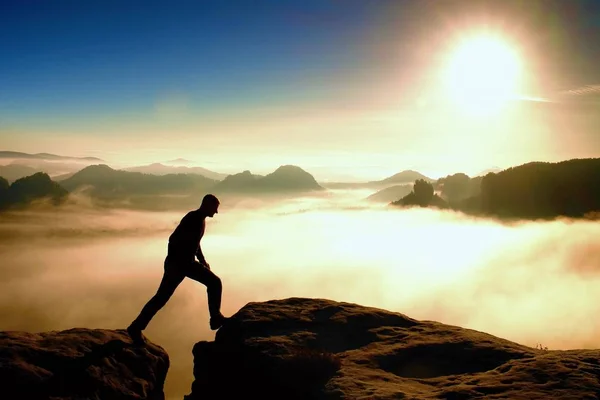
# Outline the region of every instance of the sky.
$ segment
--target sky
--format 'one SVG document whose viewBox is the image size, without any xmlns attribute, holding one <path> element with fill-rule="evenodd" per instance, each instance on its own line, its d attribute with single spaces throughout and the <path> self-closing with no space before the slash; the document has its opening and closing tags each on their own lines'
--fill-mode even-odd
<svg viewBox="0 0 600 400">
<path fill-rule="evenodd" d="M 284 164 L 296 164 L 322 178 L 349 175 L 366 179 L 381 178 L 404 169 L 415 169 L 434 177 L 457 172 L 475 173 L 491 167 L 507 167 L 531 161 L 550 161 L 597 156 L 600 150 L 600 68 L 600 2 L 595 0 L 449 1 L 274 1 L 59 1 L 6 0 L 0 4 L 0 38 L 0 79 L 0 150 L 100 157 L 110 165 L 137 165 L 182 157 L 218 172 L 270 172 Z"/>
</svg>

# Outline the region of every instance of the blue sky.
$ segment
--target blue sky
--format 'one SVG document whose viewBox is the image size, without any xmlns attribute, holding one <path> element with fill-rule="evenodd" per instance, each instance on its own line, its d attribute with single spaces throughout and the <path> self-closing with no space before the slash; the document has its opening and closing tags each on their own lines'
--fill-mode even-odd
<svg viewBox="0 0 600 400">
<path fill-rule="evenodd" d="M 4 5 L 0 35 L 14 39 L 2 43 L 3 62 L 0 68 L 1 82 L 4 94 L 0 99 L 4 117 L 29 115 L 33 107 L 43 114 L 84 112 L 103 113 L 131 107 L 135 109 L 148 106 L 153 96 L 163 91 L 184 90 L 195 93 L 193 100 L 201 107 L 211 108 L 223 102 L 239 102 L 289 94 L 281 92 L 288 81 L 353 66 L 361 62 L 352 46 L 371 27 L 370 21 L 380 10 L 368 7 L 365 2 L 350 1 L 340 8 L 336 3 L 313 1 L 221 2 L 203 1 L 172 3 L 149 1 L 139 2 L 19 1 Z"/>
<path fill-rule="evenodd" d="M 362 166 L 384 163 L 392 171 L 400 154 L 413 166 L 425 166 L 449 151 L 439 143 L 467 138 L 464 122 L 455 123 L 456 136 L 434 141 L 447 131 L 448 121 L 433 112 L 413 111 L 413 105 L 427 97 L 446 54 L 458 37 L 473 35 L 483 28 L 497 31 L 520 50 L 536 83 L 528 87 L 527 96 L 551 97 L 559 91 L 600 84 L 600 44 L 600 1 L 476 2 L 461 1 L 421 2 L 404 0 L 256 1 L 45 1 L 17 0 L 0 2 L 0 38 L 0 86 L 0 148 L 28 152 L 49 151 L 132 159 L 133 148 L 140 162 L 184 157 L 226 164 L 235 169 L 234 161 L 243 153 L 248 165 L 258 167 L 298 160 L 334 160 L 338 168 L 346 167 L 359 157 Z M 547 152 L 497 160 L 496 164 L 518 162 L 529 157 L 563 158 L 578 154 Z M 562 123 L 594 128 L 596 119 L 580 121 L 561 108 Z M 267 148 L 279 156 L 262 163 Z M 483 159 L 471 161 L 473 169 Z M 439 124 L 431 122 L 435 114 Z"/>
</svg>

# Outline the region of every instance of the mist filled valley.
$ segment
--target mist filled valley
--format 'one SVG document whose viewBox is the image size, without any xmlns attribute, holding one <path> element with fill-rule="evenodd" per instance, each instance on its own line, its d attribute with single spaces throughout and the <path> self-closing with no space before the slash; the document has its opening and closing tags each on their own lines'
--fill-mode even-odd
<svg viewBox="0 0 600 400">
<path fill-rule="evenodd" d="M 551 349 L 596 348 L 600 345 L 600 327 L 595 317 L 599 308 L 600 225 L 593 221 L 560 219 L 549 222 L 501 223 L 492 219 L 472 218 L 452 211 L 427 208 L 396 208 L 363 200 L 373 191 L 365 190 L 328 190 L 311 196 L 281 199 L 252 199 L 230 203 L 225 200 L 216 217 L 207 220 L 206 234 L 200 245 L 213 270 L 223 281 L 223 314 L 230 315 L 249 302 L 299 296 L 354 302 L 400 312 L 417 319 L 433 320 L 483 331 L 530 346 L 541 344 Z M 0 330 L 49 331 L 75 327 L 124 329 L 156 290 L 162 274 L 168 236 L 185 213 L 178 212 L 153 212 L 95 208 L 82 202 L 55 208 L 34 207 L 19 211 L 7 211 L 0 216 L 0 254 L 3 278 L 0 289 Z M 188 392 L 192 376 L 191 347 L 199 340 L 211 340 L 215 333 L 209 330 L 205 287 L 187 278 L 145 331 L 147 337 L 165 348 L 172 359 L 164 393 L 177 399 Z"/>
</svg>

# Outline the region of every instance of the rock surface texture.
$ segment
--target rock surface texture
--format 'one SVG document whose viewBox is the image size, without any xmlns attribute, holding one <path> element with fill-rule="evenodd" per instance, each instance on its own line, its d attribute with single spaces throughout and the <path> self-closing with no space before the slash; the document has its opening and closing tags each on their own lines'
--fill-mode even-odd
<svg viewBox="0 0 600 400">
<path fill-rule="evenodd" d="M 0 332 L 0 383 L 3 399 L 47 399 L 60 400 L 107 399 L 124 400 L 135 399 L 164 400 L 163 386 L 169 366 L 169 358 L 166 352 L 160 347 L 150 343 L 142 347 L 133 346 L 129 337 L 125 331 L 119 330 L 89 329 L 76 328 L 67 330 L 33 333 L 14 331 Z"/>
<path fill-rule="evenodd" d="M 238 398 L 285 399 L 542 399 L 597 399 L 600 394 L 600 350 L 576 350 L 564 351 L 542 350 L 520 345 L 485 333 L 431 321 L 418 321 L 401 314 L 373 308 L 321 299 L 289 298 L 248 304 L 218 331 L 214 342 L 201 341 L 194 346 L 194 382 L 187 400 Z"/>
</svg>

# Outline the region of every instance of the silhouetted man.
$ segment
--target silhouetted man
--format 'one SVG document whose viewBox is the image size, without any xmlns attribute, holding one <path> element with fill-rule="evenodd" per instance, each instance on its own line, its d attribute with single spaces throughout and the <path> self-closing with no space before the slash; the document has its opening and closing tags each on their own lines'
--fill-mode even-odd
<svg viewBox="0 0 600 400">
<path fill-rule="evenodd" d="M 200 247 L 200 241 L 204 234 L 206 217 L 213 217 L 217 213 L 220 202 L 213 194 L 207 194 L 203 199 L 200 207 L 196 210 L 188 212 L 182 219 L 169 238 L 168 253 L 164 263 L 164 273 L 159 287 L 156 293 L 143 308 L 138 317 L 132 322 L 127 331 L 135 343 L 144 343 L 142 332 L 154 316 L 167 302 L 183 279 L 187 277 L 206 285 L 207 289 L 210 318 L 210 328 L 214 330 L 218 329 L 226 319 L 220 312 L 222 289 L 221 280 L 210 270 L 210 266 L 206 261 Z M 198 262 L 193 258 L 197 256 Z"/>
</svg>

